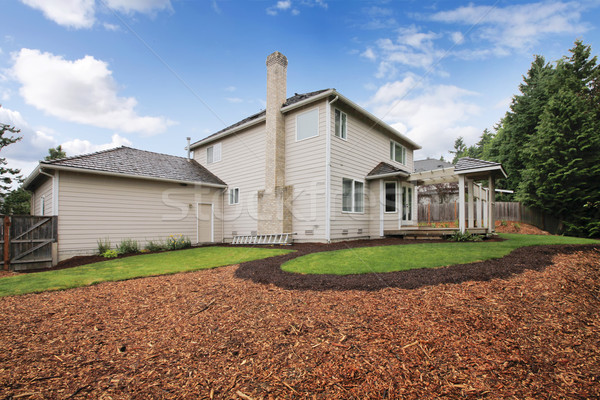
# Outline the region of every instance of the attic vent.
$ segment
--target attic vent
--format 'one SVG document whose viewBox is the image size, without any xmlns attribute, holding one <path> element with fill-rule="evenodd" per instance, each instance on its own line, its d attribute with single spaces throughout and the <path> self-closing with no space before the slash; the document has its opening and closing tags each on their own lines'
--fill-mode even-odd
<svg viewBox="0 0 600 400">
<path fill-rule="evenodd" d="M 357 233 L 360 234 L 364 233 L 363 232 L 363 229 L 361 228 L 359 229 L 358 229 Z"/>
<path fill-rule="evenodd" d="M 305 230 L 305 235 L 314 235 L 314 230 Z"/>
<path fill-rule="evenodd" d="M 344 229 L 343 231 L 342 229 L 342 235 L 348 235 L 348 229 Z"/>
</svg>

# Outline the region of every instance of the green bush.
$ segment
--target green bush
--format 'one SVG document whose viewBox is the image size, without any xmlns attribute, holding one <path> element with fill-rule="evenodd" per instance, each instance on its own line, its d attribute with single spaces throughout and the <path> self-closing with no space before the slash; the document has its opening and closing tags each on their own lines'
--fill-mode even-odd
<svg viewBox="0 0 600 400">
<path fill-rule="evenodd" d="M 482 241 L 482 239 L 479 235 L 475 235 L 468 232 L 468 230 L 463 233 L 462 234 L 459 230 L 448 238 L 449 241 L 458 242 L 478 242 Z"/>
<path fill-rule="evenodd" d="M 98 253 L 99 255 L 103 255 L 106 251 L 110 250 L 111 246 L 111 243 L 109 238 L 107 236 L 106 238 L 97 240 L 98 248 Z"/>
<path fill-rule="evenodd" d="M 126 254 L 137 253 L 139 252 L 139 245 L 137 241 L 129 238 L 127 239 L 123 239 L 119 245 L 117 247 L 117 253 L 120 255 Z"/>
<path fill-rule="evenodd" d="M 187 248 L 191 247 L 191 243 L 190 239 L 181 234 L 177 235 L 171 235 L 167 238 L 166 245 L 166 249 L 171 250 L 175 250 Z"/>
<path fill-rule="evenodd" d="M 505 227 L 509 225 L 508 224 L 506 220 L 501 220 L 501 226 Z"/>
<path fill-rule="evenodd" d="M 160 241 L 154 241 L 150 240 L 152 241 L 148 241 L 144 248 L 149 251 L 151 252 L 162 251 L 166 249 L 166 246 L 164 242 Z"/>
<path fill-rule="evenodd" d="M 514 223 L 513 225 L 516 230 L 519 231 L 520 231 L 521 227 L 522 226 L 518 223 Z"/>
<path fill-rule="evenodd" d="M 116 250 L 109 250 L 111 249 L 107 250 L 103 253 L 101 255 L 106 258 L 114 258 L 118 257 L 118 254 Z"/>
</svg>

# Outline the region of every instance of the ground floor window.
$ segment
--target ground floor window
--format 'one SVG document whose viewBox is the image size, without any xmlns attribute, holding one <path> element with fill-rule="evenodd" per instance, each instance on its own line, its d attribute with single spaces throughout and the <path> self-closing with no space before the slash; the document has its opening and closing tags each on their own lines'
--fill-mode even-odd
<svg viewBox="0 0 600 400">
<path fill-rule="evenodd" d="M 347 212 L 354 212 L 359 213 L 364 211 L 364 184 L 363 182 L 347 178 L 343 178 L 342 208 L 342 211 Z"/>
</svg>

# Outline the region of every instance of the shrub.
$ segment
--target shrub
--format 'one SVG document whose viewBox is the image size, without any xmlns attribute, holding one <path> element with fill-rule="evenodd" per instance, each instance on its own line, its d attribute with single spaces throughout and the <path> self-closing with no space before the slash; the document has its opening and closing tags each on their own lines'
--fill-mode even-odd
<svg viewBox="0 0 600 400">
<path fill-rule="evenodd" d="M 145 246 L 145 250 L 152 252 L 161 251 L 165 250 L 166 246 L 164 242 L 160 241 L 154 241 L 150 241 L 149 240 Z"/>
<path fill-rule="evenodd" d="M 500 224 L 502 225 L 500 226 L 506 227 L 508 224 L 506 220 L 502 220 Z"/>
<path fill-rule="evenodd" d="M 519 231 L 520 231 L 521 225 L 518 223 L 514 223 L 513 225 L 516 230 Z"/>
<path fill-rule="evenodd" d="M 101 255 L 106 258 L 114 258 L 118 257 L 118 254 L 116 250 L 109 250 L 111 249 L 107 250 L 103 253 Z"/>
<path fill-rule="evenodd" d="M 98 248 L 98 253 L 99 255 L 103 255 L 106 251 L 110 250 L 111 246 L 111 243 L 109 238 L 107 236 L 106 238 L 97 240 Z"/>
<path fill-rule="evenodd" d="M 444 227 L 447 228 L 449 228 L 450 224 L 449 226 L 449 223 L 444 223 Z"/>
<path fill-rule="evenodd" d="M 482 239 L 479 235 L 475 235 L 470 233 L 466 231 L 462 234 L 459 230 L 452 235 L 448 238 L 449 241 L 458 242 L 477 242 L 482 241 Z"/>
<path fill-rule="evenodd" d="M 167 238 L 166 245 L 166 249 L 171 250 L 175 250 L 187 248 L 191 247 L 191 243 L 190 239 L 181 234 L 177 235 L 171 235 Z"/>
<path fill-rule="evenodd" d="M 139 247 L 138 242 L 132 239 L 128 238 L 129 239 L 123 239 L 119 245 L 117 247 L 117 253 L 120 255 L 134 253 L 138 253 L 139 251 Z"/>
</svg>

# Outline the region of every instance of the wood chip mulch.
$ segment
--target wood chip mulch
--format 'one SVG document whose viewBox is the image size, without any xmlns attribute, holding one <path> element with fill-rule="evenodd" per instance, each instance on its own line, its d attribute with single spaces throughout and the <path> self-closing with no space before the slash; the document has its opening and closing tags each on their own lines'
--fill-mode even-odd
<svg viewBox="0 0 600 400">
<path fill-rule="evenodd" d="M 421 276 L 401 275 L 379 274 L 375 280 L 388 282 L 374 288 L 371 274 L 358 277 L 369 280 L 362 287 L 326 281 L 318 290 L 302 287 L 301 282 L 274 277 L 272 283 L 260 283 L 265 277 L 240 276 L 249 273 L 245 264 L 204 271 L 110 283 L 72 290 L 1 298 L 0 308 L 0 398 L 5 399 L 245 399 L 296 398 L 339 399 L 388 398 L 425 399 L 438 398 L 599 398 L 600 390 L 600 246 L 539 247 L 523 249 L 503 258 L 503 266 L 488 262 L 430 270 L 439 273 Z"/>
</svg>

